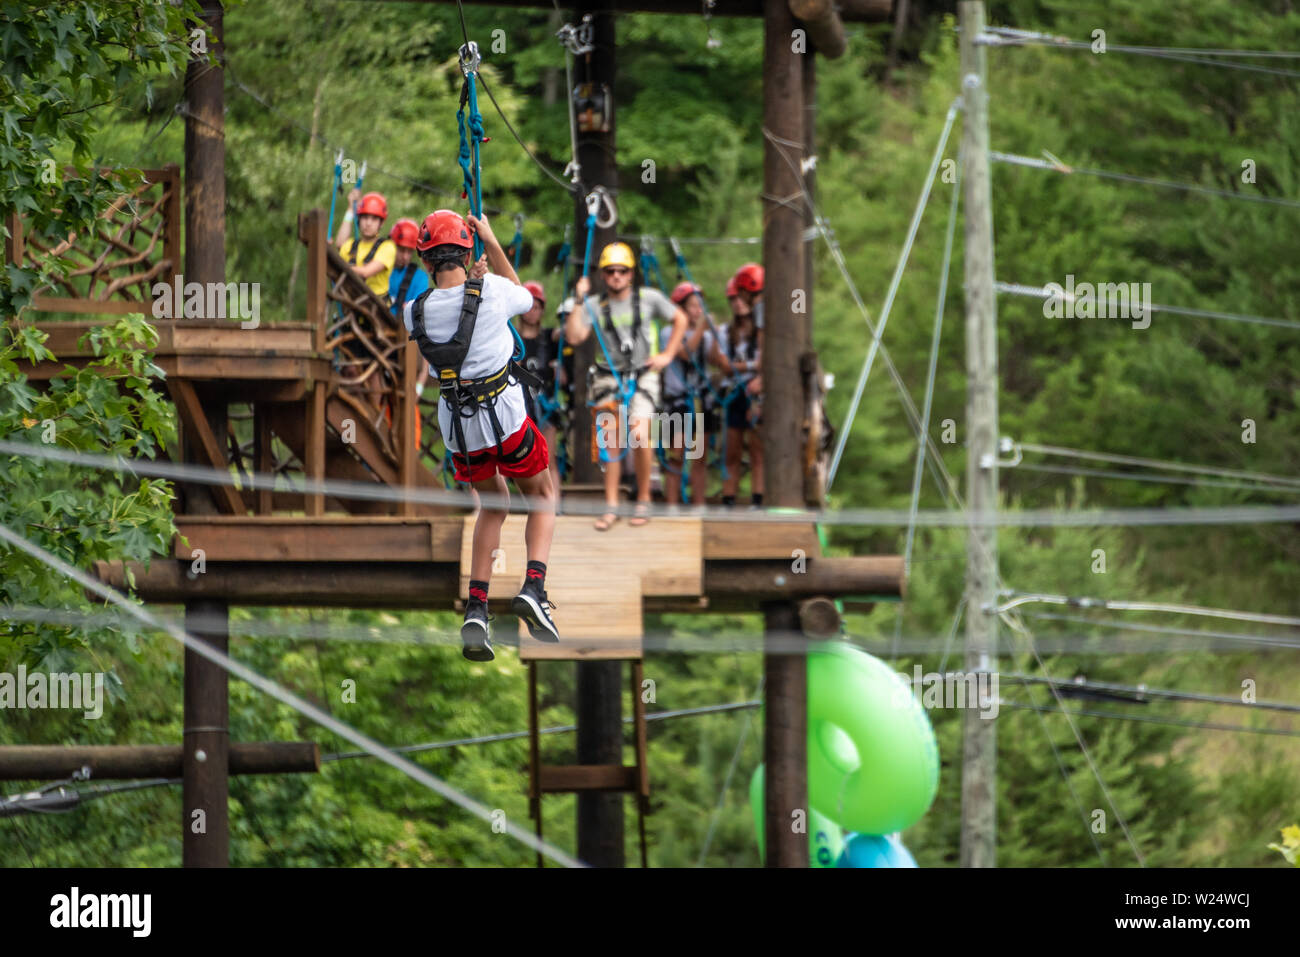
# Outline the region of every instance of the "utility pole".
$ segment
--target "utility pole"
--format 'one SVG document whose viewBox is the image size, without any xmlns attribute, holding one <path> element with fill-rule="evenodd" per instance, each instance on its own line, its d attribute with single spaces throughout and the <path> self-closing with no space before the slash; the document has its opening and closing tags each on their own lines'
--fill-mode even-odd
<svg viewBox="0 0 1300 957">
<path fill-rule="evenodd" d="M 815 56 L 807 39 L 802 53 L 794 52 L 796 23 L 787 0 L 764 0 L 763 125 L 775 139 L 764 137 L 763 240 L 765 330 L 762 369 L 766 396 L 762 434 L 765 465 L 765 501 L 772 506 L 800 508 L 804 505 L 802 454 L 803 393 L 799 359 L 810 343 L 804 236 L 806 204 L 800 192 L 798 172 L 804 153 L 804 59 Z M 808 867 L 809 859 L 807 827 L 795 830 L 796 811 L 808 818 L 806 763 L 807 727 L 806 659 L 803 655 L 766 651 L 764 658 L 766 708 L 764 722 L 766 867 Z M 799 635 L 798 609 L 790 601 L 763 604 L 765 635 L 771 642 Z"/>
<path fill-rule="evenodd" d="M 582 764 L 621 764 L 623 759 L 623 727 L 621 709 L 623 688 L 620 661 L 576 662 L 577 763 Z M 623 867 L 625 862 L 624 835 L 624 794 L 581 792 L 577 796 L 578 859 L 598 867 Z M 582 57 L 575 57 L 575 83 L 591 82 L 595 91 L 607 86 L 613 100 L 616 66 L 615 17 L 612 0 L 578 3 L 575 27 L 586 13 L 592 13 L 594 51 L 590 54 L 590 74 L 585 71 Z M 574 405 L 576 412 L 573 434 L 575 481 L 592 484 L 603 479 L 598 465 L 589 459 L 592 418 L 587 411 L 587 372 L 595 355 L 595 336 L 591 336 L 576 350 Z M 584 191 L 599 185 L 614 193 L 617 187 L 615 111 L 607 100 L 608 130 L 578 133 L 578 157 Z M 586 195 L 575 196 L 575 259 L 580 263 L 586 247 Z M 616 226 L 597 227 L 592 247 L 592 269 L 602 247 L 616 238 Z"/>
<path fill-rule="evenodd" d="M 217 64 L 209 64 L 207 56 L 197 55 L 188 63 L 186 76 L 187 106 L 185 141 L 185 281 L 225 282 L 224 71 L 221 67 L 223 12 L 220 0 L 207 0 L 202 10 Z M 182 759 L 182 860 L 185 867 L 227 867 L 229 862 L 228 797 L 228 676 L 224 669 L 186 648 L 184 655 L 184 687 Z M 224 654 L 228 649 L 228 602 L 224 600 L 194 600 L 185 602 L 186 629 L 192 633 L 199 631 L 191 623 L 198 619 L 214 620 L 197 636 Z M 205 409 L 211 428 L 223 446 L 227 430 L 225 397 L 206 393 Z M 208 513 L 217 511 L 206 488 L 191 486 L 184 498 L 185 511 Z M 187 437 L 180 450 L 186 462 L 194 460 L 194 439 Z"/>
<path fill-rule="evenodd" d="M 984 4 L 978 0 L 964 0 L 959 5 L 960 51 L 963 97 L 963 141 L 965 224 L 965 289 L 968 389 L 967 412 L 967 508 L 972 521 L 968 527 L 966 604 L 966 671 L 971 673 L 991 670 L 996 660 L 998 624 L 995 608 L 998 577 L 996 526 L 991 523 L 998 507 L 998 367 L 988 126 L 985 49 L 978 42 L 985 25 Z M 962 867 L 995 867 L 996 845 L 996 725 L 983 717 L 981 709 L 968 707 L 963 716 L 963 746 L 960 861 Z"/>
</svg>

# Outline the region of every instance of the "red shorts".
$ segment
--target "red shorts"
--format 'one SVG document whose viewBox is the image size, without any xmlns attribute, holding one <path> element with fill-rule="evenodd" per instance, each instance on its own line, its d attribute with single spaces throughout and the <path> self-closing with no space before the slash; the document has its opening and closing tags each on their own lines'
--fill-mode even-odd
<svg viewBox="0 0 1300 957">
<path fill-rule="evenodd" d="M 530 418 L 525 418 L 524 425 L 502 443 L 502 453 L 494 446 L 470 452 L 468 465 L 462 453 L 453 453 L 452 460 L 455 467 L 455 479 L 462 482 L 475 483 L 494 477 L 498 472 L 507 477 L 525 478 L 535 476 L 549 467 L 549 453 L 547 443 Z"/>
</svg>

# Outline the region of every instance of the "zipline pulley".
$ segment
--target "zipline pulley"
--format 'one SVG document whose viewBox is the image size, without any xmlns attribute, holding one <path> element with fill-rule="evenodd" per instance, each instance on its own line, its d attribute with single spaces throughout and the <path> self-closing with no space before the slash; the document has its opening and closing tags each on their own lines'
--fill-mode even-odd
<svg viewBox="0 0 1300 957">
<path fill-rule="evenodd" d="M 459 48 L 460 67 L 463 74 L 467 77 L 472 73 L 477 73 L 481 64 L 481 57 L 477 43 L 474 41 L 470 41 Z"/>
</svg>

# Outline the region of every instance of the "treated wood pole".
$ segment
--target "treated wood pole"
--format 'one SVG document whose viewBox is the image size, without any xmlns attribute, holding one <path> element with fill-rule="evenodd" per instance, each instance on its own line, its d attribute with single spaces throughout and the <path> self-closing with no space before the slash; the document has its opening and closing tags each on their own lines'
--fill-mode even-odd
<svg viewBox="0 0 1300 957">
<path fill-rule="evenodd" d="M 580 764 L 622 764 L 623 743 L 621 662 L 578 662 L 576 666 L 577 760 Z M 577 797 L 578 858 L 595 867 L 623 867 L 625 863 L 624 830 L 624 799 L 621 794 L 579 793 Z M 586 242 L 586 193 L 597 184 L 616 191 L 617 184 L 615 123 L 611 115 L 608 132 L 578 133 L 578 152 L 583 190 L 576 200 L 575 254 L 580 265 Z M 575 12 L 575 26 L 585 13 L 593 13 L 594 36 L 590 80 L 614 90 L 616 67 L 616 31 L 612 0 L 580 3 Z M 575 480 L 582 483 L 600 482 L 603 477 L 598 465 L 589 459 L 591 416 L 578 413 L 574 431 Z M 575 354 L 575 408 L 586 411 L 586 375 L 595 353 L 595 336 L 589 336 Z M 603 245 L 616 239 L 616 227 L 597 228 L 592 250 L 593 264 Z M 584 76 L 582 57 L 576 57 L 574 83 L 581 83 Z"/>
<path fill-rule="evenodd" d="M 60 780 L 85 766 L 91 768 L 91 781 L 111 779 L 143 779 L 180 776 L 183 772 L 183 747 L 162 745 L 83 746 L 0 745 L 0 780 Z M 319 745 L 314 742 L 247 742 L 230 744 L 229 764 L 230 774 L 316 773 L 320 768 Z"/>
<path fill-rule="evenodd" d="M 990 174 L 988 158 L 988 126 L 985 52 L 976 41 L 984 29 L 984 3 L 965 0 L 959 5 L 960 51 L 964 110 L 962 154 L 965 165 L 965 291 L 966 305 L 968 462 L 967 466 L 968 510 L 973 518 L 993 517 L 997 511 L 998 367 Z M 968 708 L 963 715 L 962 816 L 959 863 L 964 867 L 994 867 L 996 851 L 996 723 L 983 717 L 979 708 Z M 967 569 L 966 670 L 972 673 L 989 670 L 997 654 L 998 616 L 987 610 L 996 600 L 998 574 L 996 526 L 972 523 L 968 530 Z"/>
<path fill-rule="evenodd" d="M 811 340 L 808 324 L 803 236 L 805 203 L 797 174 L 804 150 L 803 58 L 813 56 L 805 36 L 801 53 L 795 53 L 795 22 L 786 0 L 765 0 L 763 110 L 764 136 L 763 259 L 765 270 L 765 330 L 762 369 L 765 392 L 763 434 L 767 503 L 777 507 L 803 506 L 802 425 L 803 403 L 799 358 Z M 765 738 L 766 865 L 770 867 L 808 867 L 808 829 L 792 826 L 801 816 L 806 825 L 808 814 L 806 778 L 806 660 L 802 654 L 775 654 L 770 648 L 764 659 L 766 695 Z M 788 638 L 799 633 L 798 611 L 789 600 L 764 604 L 765 632 L 770 638 Z"/>
<path fill-rule="evenodd" d="M 225 281 L 224 72 L 221 67 L 222 5 L 214 0 L 204 3 L 204 24 L 216 63 L 209 63 L 207 57 L 197 55 L 188 63 L 186 79 L 188 102 L 185 136 L 185 280 L 203 283 Z M 182 860 L 185 867 L 226 867 L 229 860 L 228 803 L 228 675 L 223 669 L 187 648 L 184 657 L 182 837 Z M 218 619 L 201 638 L 223 653 L 228 650 L 228 602 L 223 599 L 186 601 L 187 631 L 190 618 Z M 226 430 L 224 405 L 207 410 L 215 435 L 225 438 Z M 197 500 L 212 508 L 208 493 L 199 491 L 186 497 L 187 511 Z M 182 448 L 185 459 L 193 460 L 189 450 Z"/>
</svg>

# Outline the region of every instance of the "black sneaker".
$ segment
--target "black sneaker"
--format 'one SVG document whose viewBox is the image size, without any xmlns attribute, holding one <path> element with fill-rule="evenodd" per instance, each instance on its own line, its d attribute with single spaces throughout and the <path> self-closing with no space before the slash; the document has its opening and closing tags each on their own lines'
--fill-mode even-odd
<svg viewBox="0 0 1300 957">
<path fill-rule="evenodd" d="M 485 602 L 472 599 L 467 603 L 461 634 L 464 643 L 463 656 L 470 661 L 483 662 L 495 660 L 492 648 L 490 620 Z"/>
<path fill-rule="evenodd" d="M 557 628 L 548 611 L 556 606 L 547 599 L 546 592 L 530 580 L 525 582 L 518 595 L 513 599 L 511 610 L 525 622 L 533 638 L 541 641 L 553 643 L 560 641 Z"/>
</svg>

